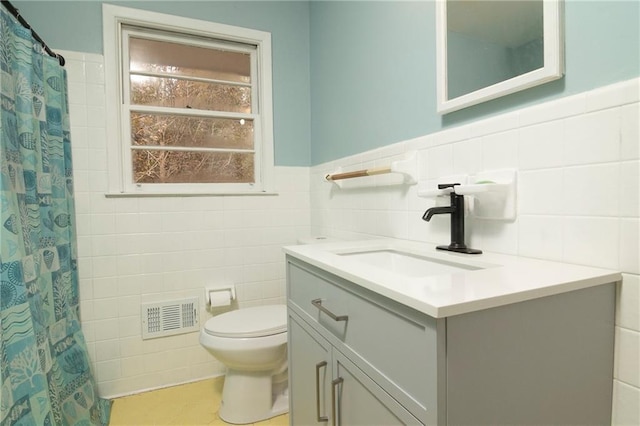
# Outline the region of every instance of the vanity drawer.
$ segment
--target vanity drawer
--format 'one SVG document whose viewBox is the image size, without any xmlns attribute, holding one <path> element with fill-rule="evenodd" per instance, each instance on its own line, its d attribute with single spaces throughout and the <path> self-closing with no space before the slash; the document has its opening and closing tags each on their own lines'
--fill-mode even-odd
<svg viewBox="0 0 640 426">
<path fill-rule="evenodd" d="M 438 343 L 437 320 L 385 298 L 346 280 L 294 259 L 288 259 L 287 266 L 289 303 L 305 313 L 307 321 L 328 338 L 334 346 L 346 354 L 353 353 L 364 362 L 359 365 L 367 374 L 388 385 L 383 387 L 395 398 L 404 404 L 413 405 L 413 409 L 424 412 L 423 420 L 435 424 L 437 397 L 437 375 L 438 351 L 444 351 L 444 345 Z M 318 299 L 322 305 L 314 304 Z"/>
</svg>

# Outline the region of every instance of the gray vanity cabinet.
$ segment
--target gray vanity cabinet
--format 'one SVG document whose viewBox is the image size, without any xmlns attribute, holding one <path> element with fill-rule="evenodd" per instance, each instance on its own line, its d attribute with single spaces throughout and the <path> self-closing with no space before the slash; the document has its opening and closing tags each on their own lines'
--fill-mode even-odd
<svg viewBox="0 0 640 426">
<path fill-rule="evenodd" d="M 433 318 L 291 256 L 287 256 L 287 291 L 289 319 L 289 347 L 290 419 L 292 426 L 323 425 L 461 425 L 526 425 L 609 424 L 611 417 L 615 291 L 612 283 L 444 318 Z"/>
<path fill-rule="evenodd" d="M 392 398 L 347 358 L 336 349 L 331 347 L 328 342 L 292 312 L 289 316 L 289 328 L 291 339 L 289 350 L 291 378 L 290 385 L 290 421 L 292 425 L 305 425 L 328 424 L 375 426 L 417 425 L 421 423 Z"/>
<path fill-rule="evenodd" d="M 331 402 L 329 398 L 332 378 L 332 369 L 331 346 L 318 334 L 306 329 L 302 321 L 296 319 L 290 312 L 288 324 L 289 342 L 288 348 L 289 354 L 289 371 L 296 373 L 290 375 L 289 384 L 290 420 L 292 425 L 313 425 L 317 423 L 319 418 L 328 418 L 331 414 Z"/>
<path fill-rule="evenodd" d="M 444 361 L 444 345 L 438 343 L 438 325 L 443 323 L 357 286 L 305 263 L 287 258 L 289 325 L 290 418 L 293 426 L 324 424 L 317 421 L 318 413 L 329 418 L 329 424 L 333 424 L 332 413 L 333 406 L 340 413 L 337 425 L 353 425 L 436 424 L 438 387 L 444 384 L 438 381 L 438 362 Z M 330 369 L 321 368 L 320 373 L 330 377 L 321 376 L 319 386 L 320 410 L 316 410 L 316 366 L 323 361 L 329 362 Z M 341 378 L 342 382 L 335 385 L 336 400 L 333 405 L 331 399 L 332 381 Z M 348 313 L 348 320 L 339 320 L 340 313 Z"/>
</svg>

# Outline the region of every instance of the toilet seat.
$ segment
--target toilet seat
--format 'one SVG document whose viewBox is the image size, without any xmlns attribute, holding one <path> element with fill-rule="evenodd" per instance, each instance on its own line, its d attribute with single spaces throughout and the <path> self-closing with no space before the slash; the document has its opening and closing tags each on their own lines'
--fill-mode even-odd
<svg viewBox="0 0 640 426">
<path fill-rule="evenodd" d="M 247 308 L 225 313 L 214 317 L 205 322 L 204 331 L 208 334 L 214 336 L 232 338 L 249 338 L 269 336 L 287 332 L 287 311 L 285 305 L 270 305 Z"/>
</svg>

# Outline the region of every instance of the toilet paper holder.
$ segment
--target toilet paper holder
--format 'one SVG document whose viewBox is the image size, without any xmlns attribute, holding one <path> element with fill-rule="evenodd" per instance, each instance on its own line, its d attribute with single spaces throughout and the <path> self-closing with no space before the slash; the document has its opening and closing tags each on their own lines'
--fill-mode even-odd
<svg viewBox="0 0 640 426">
<path fill-rule="evenodd" d="M 212 307 L 221 306 L 214 303 L 212 303 L 214 296 L 219 294 L 225 292 L 229 294 L 229 304 L 236 299 L 235 285 L 231 284 L 232 285 L 224 285 L 210 286 L 205 288 L 205 304 L 208 306 L 214 306 Z"/>
</svg>

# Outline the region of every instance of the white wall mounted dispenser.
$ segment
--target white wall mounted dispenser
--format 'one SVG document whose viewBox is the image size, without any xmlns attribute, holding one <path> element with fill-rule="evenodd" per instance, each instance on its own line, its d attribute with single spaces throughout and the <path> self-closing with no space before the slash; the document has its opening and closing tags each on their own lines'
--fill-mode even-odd
<svg viewBox="0 0 640 426">
<path fill-rule="evenodd" d="M 209 307 L 213 308 L 230 306 L 232 301 L 236 298 L 236 294 L 235 287 L 232 283 L 228 285 L 205 287 L 205 304 Z"/>
</svg>

